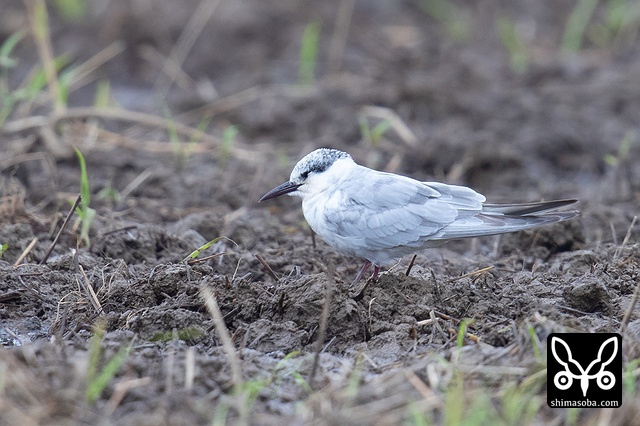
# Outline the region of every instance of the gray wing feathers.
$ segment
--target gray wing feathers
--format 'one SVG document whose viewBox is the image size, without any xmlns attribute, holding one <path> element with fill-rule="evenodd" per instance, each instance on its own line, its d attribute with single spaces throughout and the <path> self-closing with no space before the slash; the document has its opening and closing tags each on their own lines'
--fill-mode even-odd
<svg viewBox="0 0 640 426">
<path fill-rule="evenodd" d="M 380 172 L 368 181 L 350 181 L 334 193 L 335 201 L 325 207 L 325 225 L 334 235 L 336 244 L 342 245 L 346 253 L 349 247 L 379 253 L 381 259 L 384 250 L 394 248 L 393 252 L 386 253 L 391 257 L 400 257 L 404 252 L 401 247 L 425 247 L 449 239 L 498 234 L 530 228 L 567 219 L 575 216 L 577 212 L 570 212 L 534 214 L 570 204 L 573 200 L 518 204 L 483 204 L 486 198 L 470 188 L 434 182 L 420 182 L 410 178 Z"/>
<path fill-rule="evenodd" d="M 345 207 L 339 211 L 333 210 L 327 211 L 326 221 L 332 223 L 335 233 L 340 236 L 351 239 L 351 243 L 375 250 L 401 246 L 420 247 L 432 236 L 438 235 L 442 229 L 451 224 L 461 217 L 478 214 L 481 210 L 485 197 L 469 188 L 439 183 L 423 183 L 410 178 L 405 178 L 381 172 L 372 182 L 353 183 L 354 188 L 345 187 L 341 194 L 345 202 L 335 204 Z"/>
<path fill-rule="evenodd" d="M 574 203 L 578 200 L 561 200 L 513 204 L 484 204 L 481 213 L 472 217 L 458 219 L 443 229 L 433 240 L 438 240 L 500 234 L 528 229 L 569 219 L 578 215 L 578 211 L 556 212 L 548 212 L 552 210 Z"/>
<path fill-rule="evenodd" d="M 482 211 L 488 214 L 494 214 L 513 215 L 520 216 L 552 210 L 578 202 L 574 199 L 568 199 L 564 200 L 561 200 L 512 204 L 484 204 Z"/>
<path fill-rule="evenodd" d="M 563 221 L 578 216 L 578 211 L 568 211 L 566 212 L 545 213 L 535 216 L 527 215 L 517 216 L 488 214 L 482 213 L 472 217 L 456 220 L 451 224 L 442 229 L 438 235 L 430 238 L 435 241 L 439 241 L 451 239 L 493 235 L 523 230 Z"/>
<path fill-rule="evenodd" d="M 421 204 L 431 198 L 437 197 L 440 195 L 437 190 L 421 184 L 417 181 L 413 179 L 401 176 L 397 176 L 386 173 L 379 172 L 375 178 L 367 182 L 352 182 L 349 188 L 345 187 L 345 193 L 352 194 L 352 201 L 375 210 L 397 207 L 409 204 Z"/>
<path fill-rule="evenodd" d="M 463 210 L 467 210 L 478 211 L 482 210 L 486 198 L 481 194 L 467 187 L 434 182 L 423 182 L 423 184 L 435 190 L 440 194 L 438 198 L 440 200 L 445 201 L 450 205 Z"/>
</svg>

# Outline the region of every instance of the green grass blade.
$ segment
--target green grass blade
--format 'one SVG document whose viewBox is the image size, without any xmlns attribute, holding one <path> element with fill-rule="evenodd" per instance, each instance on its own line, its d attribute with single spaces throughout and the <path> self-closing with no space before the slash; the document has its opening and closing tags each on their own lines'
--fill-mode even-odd
<svg viewBox="0 0 640 426">
<path fill-rule="evenodd" d="M 638 366 L 640 366 L 640 358 L 638 358 L 628 362 L 624 368 L 623 375 L 623 384 L 624 394 L 630 396 L 636 395 L 637 378 L 636 373 Z"/>
<path fill-rule="evenodd" d="M 20 100 L 31 100 L 44 90 L 44 89 L 47 84 L 46 74 L 42 68 L 39 68 L 34 74 L 32 78 L 22 87 L 18 89 L 15 93 L 16 98 Z M 68 65 L 69 61 L 65 55 L 57 57 L 54 61 L 55 71 L 58 72 L 64 67 Z"/>
<path fill-rule="evenodd" d="M 445 403 L 443 415 L 444 425 L 451 426 L 460 425 L 462 422 L 465 403 L 463 384 L 463 377 L 461 371 L 455 371 L 452 379 L 446 392 L 445 399 Z"/>
<path fill-rule="evenodd" d="M 59 14 L 67 21 L 77 22 L 86 16 L 87 6 L 87 0 L 55 0 L 54 4 Z"/>
<path fill-rule="evenodd" d="M 203 251 L 207 249 L 212 245 L 216 243 L 220 240 L 225 238 L 227 237 L 217 237 L 203 245 L 199 247 L 193 251 L 186 257 L 183 260 L 183 262 L 188 261 L 188 260 L 198 258 L 202 251 Z"/>
<path fill-rule="evenodd" d="M 102 349 L 101 348 L 101 341 L 104 334 L 104 330 L 98 326 L 94 326 L 94 334 L 90 340 L 88 355 L 88 360 L 86 376 L 87 382 L 88 383 L 92 382 L 95 379 L 100 361 Z"/>
<path fill-rule="evenodd" d="M 468 325 L 470 325 L 472 321 L 473 320 L 463 319 L 460 323 L 457 336 L 456 346 L 458 349 L 462 348 L 462 347 L 464 343 L 464 339 L 467 333 Z"/>
<path fill-rule="evenodd" d="M 581 49 L 585 31 L 590 21 L 599 0 L 579 0 L 570 15 L 565 28 L 562 45 L 565 50 L 576 52 Z"/>
<path fill-rule="evenodd" d="M 107 363 L 101 372 L 88 383 L 86 393 L 86 400 L 90 403 L 95 403 L 103 391 L 116 374 L 126 359 L 130 351 L 131 347 L 129 346 L 123 346 Z M 99 340 L 97 344 L 101 344 Z"/>
<path fill-rule="evenodd" d="M 388 119 L 384 119 L 376 124 L 371 131 L 371 137 L 374 145 L 377 145 L 384 135 L 391 127 L 391 123 Z"/>
<path fill-rule="evenodd" d="M 7 68 L 13 67 L 17 64 L 16 60 L 10 57 L 13 50 L 16 46 L 22 39 L 25 35 L 19 31 L 7 38 L 0 48 L 0 67 Z"/>
<path fill-rule="evenodd" d="M 89 232 L 92 223 L 96 213 L 95 210 L 89 207 L 90 199 L 90 187 L 87 172 L 86 163 L 84 157 L 78 148 L 74 148 L 79 161 L 81 171 L 80 180 L 80 189 L 81 201 L 79 206 L 77 207 L 76 212 L 81 221 L 81 238 L 88 247 L 90 245 Z"/>
<path fill-rule="evenodd" d="M 313 22 L 306 25 L 304 30 L 301 45 L 299 57 L 299 84 L 306 85 L 313 84 L 317 57 L 319 37 L 320 33 L 320 22 Z"/>
<path fill-rule="evenodd" d="M 105 108 L 109 106 L 110 98 L 111 97 L 110 92 L 110 80 L 100 80 L 97 84 L 96 91 L 94 99 L 94 106 L 97 108 Z"/>
<path fill-rule="evenodd" d="M 5 243 L 0 245 L 0 258 L 1 260 L 3 253 L 7 251 L 8 247 L 8 243 Z"/>
<path fill-rule="evenodd" d="M 177 165 L 178 169 L 182 168 L 184 164 L 187 159 L 187 153 L 183 145 L 177 130 L 175 121 L 172 115 L 171 111 L 167 105 L 163 105 L 163 111 L 167 124 L 167 130 L 169 137 L 169 142 L 173 153 L 177 161 Z"/>
<path fill-rule="evenodd" d="M 233 125 L 228 125 L 223 132 L 223 135 L 221 147 L 221 154 L 222 158 L 227 159 L 231 156 L 234 141 L 239 132 L 237 126 Z"/>
<path fill-rule="evenodd" d="M 74 148 L 79 161 L 80 169 L 81 169 L 80 194 L 82 198 L 79 208 L 84 212 L 85 212 L 89 205 L 90 199 L 90 191 L 88 178 L 87 173 L 86 163 L 84 157 L 81 152 L 78 148 Z"/>
<path fill-rule="evenodd" d="M 509 53 L 510 57 L 510 64 L 513 71 L 519 73 L 523 73 L 527 71 L 528 65 L 528 60 L 524 45 L 519 36 L 515 24 L 507 18 L 503 17 L 499 17 L 496 21 L 496 28 L 499 36 L 503 44 Z"/>
<path fill-rule="evenodd" d="M 538 345 L 538 340 L 535 329 L 533 326 L 529 326 L 528 331 L 529 331 L 529 335 L 532 345 L 532 347 L 536 360 L 540 361 L 544 360 L 543 359 L 540 349 Z"/>
</svg>

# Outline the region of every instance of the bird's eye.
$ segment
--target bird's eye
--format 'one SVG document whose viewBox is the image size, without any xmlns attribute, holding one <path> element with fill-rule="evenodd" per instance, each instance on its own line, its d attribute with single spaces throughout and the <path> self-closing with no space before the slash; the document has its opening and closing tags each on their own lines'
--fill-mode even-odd
<svg viewBox="0 0 640 426">
<path fill-rule="evenodd" d="M 306 172 L 301 173 L 300 177 L 304 180 L 306 180 L 307 179 L 309 175 L 309 171 L 304 171 Z"/>
</svg>

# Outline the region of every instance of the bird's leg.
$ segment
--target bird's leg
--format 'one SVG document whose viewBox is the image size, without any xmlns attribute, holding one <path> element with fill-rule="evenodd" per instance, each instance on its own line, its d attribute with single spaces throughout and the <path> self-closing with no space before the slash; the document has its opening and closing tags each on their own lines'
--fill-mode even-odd
<svg viewBox="0 0 640 426">
<path fill-rule="evenodd" d="M 374 272 L 371 278 L 374 282 L 377 281 L 380 268 L 379 266 L 375 265 L 374 266 Z"/>
<path fill-rule="evenodd" d="M 368 279 L 367 279 L 365 283 L 357 294 L 353 298 L 356 302 L 360 301 L 363 297 L 365 291 L 371 283 L 377 282 L 380 267 L 374 264 L 374 272 L 372 276 Z M 365 260 L 365 262 L 359 271 L 355 279 L 352 284 L 354 285 L 358 283 L 362 279 L 366 272 L 372 264 L 369 260 Z"/>
<path fill-rule="evenodd" d="M 355 284 L 359 282 L 364 276 L 371 265 L 371 262 L 367 260 L 366 259 L 363 265 L 356 276 L 356 277 L 353 282 L 353 284 Z M 375 269 L 376 267 L 375 273 L 377 274 L 379 268 L 376 265 Z"/>
</svg>

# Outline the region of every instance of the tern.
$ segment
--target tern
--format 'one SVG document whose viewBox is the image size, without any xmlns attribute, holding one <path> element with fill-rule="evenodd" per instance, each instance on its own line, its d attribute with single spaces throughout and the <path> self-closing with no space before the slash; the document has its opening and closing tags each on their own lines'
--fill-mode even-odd
<svg viewBox="0 0 640 426">
<path fill-rule="evenodd" d="M 575 199 L 522 203 L 495 204 L 485 203 L 486 197 L 468 187 L 435 182 L 422 182 L 406 176 L 374 170 L 356 163 L 348 153 L 336 149 L 320 148 L 306 155 L 294 167 L 289 180 L 266 193 L 259 201 L 265 201 L 285 194 L 301 197 L 303 214 L 311 229 L 338 253 L 365 260 L 354 281 L 360 281 L 370 266 L 374 266 L 373 281 L 377 279 L 380 267 L 426 248 L 439 246 L 448 240 L 506 233 L 523 230 L 567 220 L 577 216 L 579 211 L 552 211 L 558 208 L 575 203 Z"/>
</svg>

